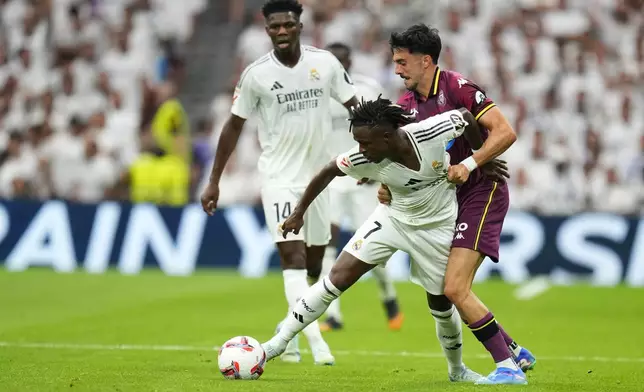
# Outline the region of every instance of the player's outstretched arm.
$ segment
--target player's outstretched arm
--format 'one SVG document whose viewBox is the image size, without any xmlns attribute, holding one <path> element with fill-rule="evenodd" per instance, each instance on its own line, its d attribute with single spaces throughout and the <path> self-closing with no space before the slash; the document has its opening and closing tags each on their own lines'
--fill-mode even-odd
<svg viewBox="0 0 644 392">
<path fill-rule="evenodd" d="M 283 237 L 285 238 L 290 231 L 297 235 L 304 224 L 304 215 L 309 206 L 316 198 L 331 182 L 334 178 L 346 175 L 338 167 L 335 158 L 321 170 L 311 181 L 307 187 L 302 197 L 289 217 L 284 222 L 281 227 Z"/>
<path fill-rule="evenodd" d="M 206 213 L 212 216 L 217 206 L 219 194 L 219 182 L 225 166 L 236 146 L 246 120 L 236 115 L 232 114 L 224 125 L 220 135 L 215 157 L 214 163 L 212 168 L 208 186 L 202 193 L 201 200 L 202 207 Z"/>
<path fill-rule="evenodd" d="M 473 158 L 479 167 L 493 160 L 502 154 L 516 141 L 517 137 L 515 132 L 510 124 L 499 108 L 495 106 L 484 113 L 478 120 L 479 124 L 483 127 L 489 129 L 489 135 L 479 150 L 474 153 Z"/>
<path fill-rule="evenodd" d="M 481 149 L 484 143 L 480 129 L 473 114 L 466 109 L 462 108 L 460 110 L 464 118 L 468 123 L 477 126 L 467 127 L 464 132 L 464 135 L 470 146 L 476 154 L 476 151 Z M 510 176 L 506 161 L 496 158 L 495 158 L 479 167 L 485 175 L 492 180 L 498 182 L 505 182 Z"/>
</svg>

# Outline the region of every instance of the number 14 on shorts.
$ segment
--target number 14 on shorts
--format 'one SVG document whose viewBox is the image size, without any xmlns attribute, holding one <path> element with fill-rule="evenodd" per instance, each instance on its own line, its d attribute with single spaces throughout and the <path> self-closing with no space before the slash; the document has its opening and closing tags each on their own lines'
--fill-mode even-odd
<svg viewBox="0 0 644 392">
<path fill-rule="evenodd" d="M 281 204 L 279 203 L 274 203 L 273 205 L 275 209 L 276 215 L 276 220 L 278 223 L 281 222 L 286 219 L 291 215 L 291 204 L 290 202 L 286 202 Z"/>
</svg>

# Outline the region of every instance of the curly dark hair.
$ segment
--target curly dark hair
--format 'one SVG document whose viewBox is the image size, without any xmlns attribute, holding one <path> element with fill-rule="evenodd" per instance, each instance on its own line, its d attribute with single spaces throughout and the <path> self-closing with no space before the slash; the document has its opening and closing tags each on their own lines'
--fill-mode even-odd
<svg viewBox="0 0 644 392">
<path fill-rule="evenodd" d="M 434 64 L 438 64 L 439 57 L 441 52 L 442 46 L 441 40 L 438 29 L 430 27 L 424 24 L 417 24 L 410 27 L 406 30 L 402 32 L 395 32 L 391 34 L 389 42 L 391 50 L 400 49 L 406 49 L 411 53 L 419 53 L 430 56 Z"/>
<path fill-rule="evenodd" d="M 264 17 L 267 18 L 273 13 L 286 12 L 292 12 L 300 17 L 303 11 L 302 5 L 296 0 L 269 0 L 262 6 L 262 12 Z"/>
<path fill-rule="evenodd" d="M 380 94 L 375 101 L 365 101 L 362 99 L 360 104 L 352 109 L 350 120 L 350 133 L 355 126 L 366 126 L 375 127 L 379 125 L 387 125 L 391 126 L 395 129 L 401 126 L 414 122 L 415 118 L 414 114 L 406 111 L 400 106 L 387 99 L 381 98 Z"/>
</svg>

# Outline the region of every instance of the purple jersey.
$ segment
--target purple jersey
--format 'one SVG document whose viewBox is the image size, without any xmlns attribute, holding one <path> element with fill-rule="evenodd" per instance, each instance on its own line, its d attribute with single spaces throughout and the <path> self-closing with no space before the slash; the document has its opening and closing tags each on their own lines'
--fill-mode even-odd
<svg viewBox="0 0 644 392">
<path fill-rule="evenodd" d="M 496 104 L 489 98 L 481 88 L 458 73 L 447 70 L 443 70 L 437 67 L 430 90 L 430 94 L 427 98 L 413 91 L 408 91 L 397 102 L 406 110 L 416 112 L 417 122 L 427 118 L 450 110 L 464 108 L 470 111 L 477 120 Z M 471 148 L 464 136 L 459 136 L 448 150 L 451 157 L 451 164 L 455 165 L 472 155 Z M 458 193 L 465 193 L 470 188 L 486 180 L 479 169 L 470 174 L 469 180 L 459 188 Z M 488 129 L 482 129 L 483 141 L 488 137 Z"/>
<path fill-rule="evenodd" d="M 457 189 L 457 197 L 459 205 L 459 214 L 453 247 L 462 247 L 476 250 L 498 262 L 498 255 L 502 225 L 509 206 L 509 196 L 506 184 L 496 183 L 486 177 L 478 168 L 470 174 L 468 181 Z M 450 110 L 464 108 L 470 111 L 477 120 L 496 105 L 486 96 L 485 92 L 477 85 L 456 72 L 441 69 L 437 67 L 430 90 L 429 96 L 425 97 L 413 91 L 407 92 L 397 101 L 404 109 L 416 113 L 416 122 Z M 451 164 L 455 165 L 472 155 L 471 147 L 464 136 L 459 136 L 448 149 L 451 159 Z M 483 141 L 488 137 L 488 129 L 482 129 Z"/>
</svg>

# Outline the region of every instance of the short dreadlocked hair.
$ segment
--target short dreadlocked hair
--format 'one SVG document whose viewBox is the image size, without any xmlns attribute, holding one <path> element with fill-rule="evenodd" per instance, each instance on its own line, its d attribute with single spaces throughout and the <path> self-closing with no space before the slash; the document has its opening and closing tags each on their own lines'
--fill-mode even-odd
<svg viewBox="0 0 644 392">
<path fill-rule="evenodd" d="M 264 17 L 267 18 L 272 14 L 282 12 L 292 12 L 300 17 L 303 11 L 302 5 L 296 0 L 269 0 L 262 6 L 262 12 Z"/>
<path fill-rule="evenodd" d="M 353 108 L 350 119 L 350 133 L 357 126 L 368 126 L 371 128 L 381 125 L 389 125 L 396 128 L 413 122 L 415 118 L 414 114 L 406 111 L 399 105 L 395 104 L 379 95 L 375 101 L 365 101 L 363 98 L 358 106 Z"/>
</svg>

